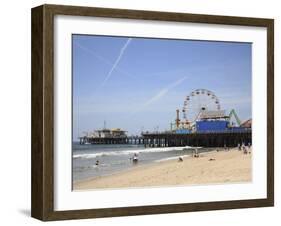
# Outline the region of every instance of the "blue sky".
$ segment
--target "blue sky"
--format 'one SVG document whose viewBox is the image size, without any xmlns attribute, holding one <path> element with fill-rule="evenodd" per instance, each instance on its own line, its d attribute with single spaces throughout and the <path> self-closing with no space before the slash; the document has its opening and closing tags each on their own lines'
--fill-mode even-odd
<svg viewBox="0 0 281 226">
<path fill-rule="evenodd" d="M 101 36 L 79 35 L 73 35 L 73 135 L 75 140 L 84 131 L 91 131 L 95 129 L 102 128 L 105 120 L 108 128 L 123 128 L 131 134 L 138 134 L 141 130 L 170 129 L 170 124 L 175 118 L 175 110 L 182 108 L 185 96 L 189 95 L 192 90 L 203 88 L 213 91 L 220 100 L 221 106 L 227 113 L 234 108 L 242 121 L 251 118 L 251 84 L 252 80 L 251 71 L 251 43 L 216 42 L 204 41 L 158 39 Z"/>
</svg>

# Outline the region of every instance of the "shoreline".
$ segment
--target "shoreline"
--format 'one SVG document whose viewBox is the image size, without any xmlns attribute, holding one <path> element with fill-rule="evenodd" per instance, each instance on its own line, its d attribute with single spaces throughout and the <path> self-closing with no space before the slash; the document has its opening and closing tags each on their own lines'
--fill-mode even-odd
<svg viewBox="0 0 281 226">
<path fill-rule="evenodd" d="M 243 182 L 250 182 L 252 178 L 251 171 L 251 154 L 244 154 L 236 148 L 232 148 L 228 150 L 224 150 L 224 148 L 216 148 L 220 151 L 213 150 L 201 153 L 199 158 L 188 156 L 183 157 L 183 161 L 180 162 L 176 159 L 169 159 L 164 161 L 160 161 L 138 166 L 114 173 L 114 174 L 78 181 L 73 183 L 73 190 L 76 191 L 98 189 L 117 188 L 128 188 L 151 187 L 183 185 L 194 185 Z"/>
<path fill-rule="evenodd" d="M 104 152 L 106 151 L 95 153 L 88 153 L 84 154 L 78 153 L 73 154 L 73 159 L 78 159 L 84 155 L 89 156 L 95 156 L 95 157 L 112 154 L 113 155 L 116 153 L 121 154 L 119 153 L 124 153 L 129 155 L 128 152 L 132 155 L 136 153 L 136 154 L 140 155 L 153 153 L 158 152 L 163 152 L 163 153 L 172 151 L 176 151 L 193 150 L 197 148 L 200 152 L 210 152 L 216 150 L 224 150 L 224 148 L 220 147 L 211 147 L 207 148 L 199 147 L 181 146 L 169 147 L 144 148 L 142 145 L 143 149 L 131 150 L 131 149 L 123 151 L 122 150 L 116 151 Z M 150 165 L 155 163 L 162 162 L 166 161 L 170 159 L 178 159 L 178 157 L 183 157 L 192 155 L 192 151 L 188 153 L 183 153 L 180 155 L 178 155 L 170 157 L 164 157 L 153 160 L 149 160 L 148 162 L 143 162 L 143 157 L 138 158 L 140 161 L 135 165 L 130 162 L 128 166 L 126 167 L 117 169 L 117 170 L 104 173 L 104 171 L 102 174 L 88 177 L 88 176 L 80 178 L 75 177 L 73 171 L 73 183 L 76 183 L 93 179 L 108 176 L 114 175 L 119 173 L 127 171 L 138 166 L 143 166 Z M 129 156 L 128 159 L 129 161 L 129 158 L 131 162 L 132 157 Z M 99 168 L 96 166 L 92 165 L 93 168 Z"/>
<path fill-rule="evenodd" d="M 164 158 L 160 158 L 160 159 L 145 163 L 139 163 L 135 165 L 131 164 L 131 167 L 117 170 L 116 172 L 112 172 L 105 174 L 97 176 L 90 177 L 76 180 L 72 183 L 74 184 L 87 181 L 105 177 L 112 176 L 116 175 L 117 174 L 129 171 L 138 167 L 143 167 L 153 165 L 161 162 L 165 162 L 171 160 L 176 160 L 180 157 L 191 157 L 192 155 L 192 153 L 188 153 L 190 154 L 185 154 L 178 156 L 168 157 Z M 201 152 L 201 154 L 205 153 L 216 152 L 217 150 L 221 151 L 226 149 L 222 147 L 212 147 L 208 148 L 198 147 L 192 147 L 188 146 L 182 147 L 183 146 L 178 146 L 176 147 L 172 147 L 152 148 L 147 148 L 135 151 L 131 151 L 130 149 L 130 152 L 139 154 L 147 150 L 148 149 L 153 149 L 154 151 L 158 149 L 164 150 L 165 151 L 173 149 L 174 150 L 193 149 L 193 150 L 197 148 L 199 151 L 200 154 L 200 149 L 202 149 L 205 151 Z M 136 151 L 140 151 L 139 153 Z"/>
</svg>

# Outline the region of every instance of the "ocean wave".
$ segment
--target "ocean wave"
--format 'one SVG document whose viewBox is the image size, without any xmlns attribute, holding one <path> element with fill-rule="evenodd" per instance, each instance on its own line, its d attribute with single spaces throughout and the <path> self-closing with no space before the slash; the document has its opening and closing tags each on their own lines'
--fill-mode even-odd
<svg viewBox="0 0 281 226">
<path fill-rule="evenodd" d="M 184 147 L 163 147 L 155 148 L 137 149 L 127 150 L 119 151 L 97 152 L 99 153 L 90 153 L 74 154 L 73 157 L 74 159 L 78 158 L 82 158 L 87 159 L 105 156 L 122 155 L 138 154 L 145 153 L 162 152 L 177 151 L 181 151 L 187 149 L 191 149 L 194 147 L 186 146 Z"/>
</svg>

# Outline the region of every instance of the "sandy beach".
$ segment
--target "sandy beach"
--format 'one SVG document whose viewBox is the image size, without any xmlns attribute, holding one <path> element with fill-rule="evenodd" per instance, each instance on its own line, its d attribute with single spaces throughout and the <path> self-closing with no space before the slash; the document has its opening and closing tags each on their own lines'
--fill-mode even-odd
<svg viewBox="0 0 281 226">
<path fill-rule="evenodd" d="M 222 183 L 226 183 L 247 182 L 251 181 L 251 154 L 243 154 L 243 152 L 234 148 L 227 151 L 221 150 L 218 152 L 214 151 L 200 154 L 200 158 L 184 157 L 182 162 L 175 160 L 170 160 L 141 166 L 137 166 L 132 169 L 109 176 L 105 176 L 88 180 L 76 182 L 73 186 L 74 190 L 83 190 L 109 188 L 118 188 L 160 186 L 191 185 L 205 184 Z"/>
</svg>

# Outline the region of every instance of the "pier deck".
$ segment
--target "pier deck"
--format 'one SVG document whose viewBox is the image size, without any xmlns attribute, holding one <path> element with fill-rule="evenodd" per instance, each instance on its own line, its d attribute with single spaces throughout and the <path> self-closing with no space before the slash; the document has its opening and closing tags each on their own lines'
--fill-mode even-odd
<svg viewBox="0 0 281 226">
<path fill-rule="evenodd" d="M 217 147 L 223 147 L 225 146 L 230 147 L 234 147 L 238 144 L 246 143 L 244 144 L 252 143 L 252 134 L 251 130 L 246 130 L 244 131 L 234 131 L 214 132 L 194 133 L 186 134 L 164 133 L 143 133 L 142 136 L 131 136 L 120 138 L 106 138 L 84 137 L 80 137 L 80 144 L 90 143 L 93 144 L 142 144 L 146 147 L 163 147 L 184 146 Z"/>
</svg>

